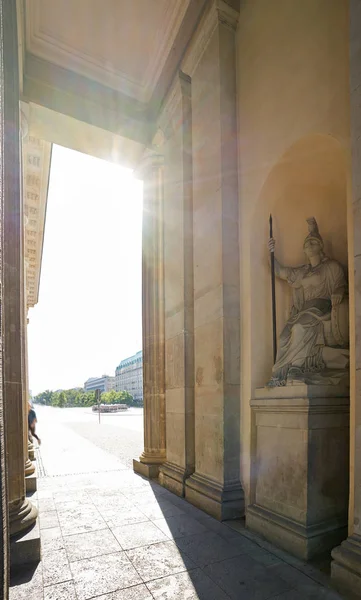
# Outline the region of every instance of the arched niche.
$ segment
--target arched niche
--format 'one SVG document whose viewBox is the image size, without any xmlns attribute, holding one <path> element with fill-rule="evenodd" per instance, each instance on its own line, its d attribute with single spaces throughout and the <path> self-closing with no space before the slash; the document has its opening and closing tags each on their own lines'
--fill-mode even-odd
<svg viewBox="0 0 361 600">
<path fill-rule="evenodd" d="M 271 278 L 267 245 L 269 234 L 269 214 L 273 214 L 274 234 L 276 241 L 276 256 L 281 264 L 294 266 L 304 264 L 306 260 L 303 251 L 303 243 L 308 231 L 306 219 L 312 216 L 316 218 L 324 243 L 326 254 L 342 263 L 347 269 L 347 190 L 346 169 L 344 151 L 338 141 L 330 136 L 320 135 L 312 135 L 301 139 L 290 148 L 272 169 L 262 189 L 252 215 L 250 235 L 251 279 L 251 381 L 253 390 L 265 384 L 270 376 L 272 365 L 272 323 L 271 300 Z M 277 338 L 286 321 L 290 310 L 292 297 L 290 288 L 286 282 L 276 280 L 277 321 Z"/>
</svg>

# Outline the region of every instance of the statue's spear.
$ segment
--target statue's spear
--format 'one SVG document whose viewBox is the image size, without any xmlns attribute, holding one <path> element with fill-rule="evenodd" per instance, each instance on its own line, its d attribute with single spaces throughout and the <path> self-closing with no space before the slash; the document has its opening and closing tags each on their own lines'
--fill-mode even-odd
<svg viewBox="0 0 361 600">
<path fill-rule="evenodd" d="M 276 362 L 277 350 L 277 344 L 276 321 L 276 307 L 275 284 L 275 270 L 274 253 L 274 249 L 270 251 L 271 269 L 271 278 L 272 300 L 272 314 L 273 336 L 273 359 L 274 363 Z M 269 222 L 270 230 L 270 238 L 273 239 L 273 224 L 272 215 L 270 214 Z"/>
</svg>

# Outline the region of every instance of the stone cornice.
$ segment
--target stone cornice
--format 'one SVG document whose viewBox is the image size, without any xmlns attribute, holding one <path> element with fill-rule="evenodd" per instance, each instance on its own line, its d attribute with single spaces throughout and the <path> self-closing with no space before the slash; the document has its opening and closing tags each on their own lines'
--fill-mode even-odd
<svg viewBox="0 0 361 600">
<path fill-rule="evenodd" d="M 189 46 L 181 66 L 183 72 L 192 77 L 218 25 L 221 25 L 235 31 L 237 27 L 239 16 L 239 12 L 234 9 L 223 0 L 214 0 L 201 21 L 193 38 Z"/>
<path fill-rule="evenodd" d="M 183 99 L 191 97 L 191 81 L 190 77 L 181 71 L 178 71 L 170 90 L 163 104 L 158 120 L 158 125 L 167 140 L 173 134 L 176 128 L 174 122 L 174 118 L 179 107 Z"/>
<path fill-rule="evenodd" d="M 45 221 L 51 153 L 51 143 L 30 136 L 23 137 L 23 179 L 24 211 L 24 256 L 26 275 L 26 294 L 27 308 L 32 307 L 38 302 L 38 295 L 40 278 Z"/>
</svg>

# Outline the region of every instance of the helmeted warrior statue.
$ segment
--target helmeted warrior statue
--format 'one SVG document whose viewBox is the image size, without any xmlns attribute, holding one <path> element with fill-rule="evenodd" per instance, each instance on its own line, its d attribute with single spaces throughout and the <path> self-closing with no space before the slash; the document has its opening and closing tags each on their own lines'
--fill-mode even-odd
<svg viewBox="0 0 361 600">
<path fill-rule="evenodd" d="M 324 244 L 314 217 L 307 220 L 309 232 L 304 242 L 303 248 L 308 260 L 307 264 L 297 267 L 284 267 L 275 259 L 275 275 L 289 283 L 293 291 L 293 304 L 289 318 L 280 336 L 276 360 L 268 386 L 282 386 L 287 384 L 301 382 L 311 384 L 337 384 L 348 379 L 349 352 L 348 347 L 348 308 L 347 283 L 344 270 L 340 263 L 327 257 L 324 252 Z M 274 252 L 275 242 L 272 237 L 269 241 L 269 251 Z"/>
</svg>

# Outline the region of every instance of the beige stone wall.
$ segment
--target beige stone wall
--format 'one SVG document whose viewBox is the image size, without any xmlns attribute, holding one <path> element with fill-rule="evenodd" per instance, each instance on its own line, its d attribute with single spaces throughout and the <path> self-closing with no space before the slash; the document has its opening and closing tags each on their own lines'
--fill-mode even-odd
<svg viewBox="0 0 361 600">
<path fill-rule="evenodd" d="M 352 261 L 347 261 L 347 245 L 352 242 L 352 236 L 347 234 L 347 214 L 350 201 L 348 58 L 348 3 L 344 0 L 307 0 L 300 2 L 293 0 L 247 0 L 242 2 L 237 37 L 239 169 L 241 287 L 241 415 L 242 479 L 245 490 L 249 493 L 251 418 L 249 403 L 256 387 L 264 385 L 270 374 L 272 358 L 271 298 L 267 246 L 269 213 L 274 215 L 274 235 L 277 241 L 276 256 L 286 264 L 300 264 L 304 261 L 302 246 L 307 230 L 306 217 L 315 216 L 325 241 L 326 253 L 352 268 Z M 279 331 L 285 322 L 290 304 L 290 296 L 287 286 L 278 282 L 276 290 L 278 306 L 277 318 Z M 349 301 L 353 307 L 353 290 Z"/>
</svg>

